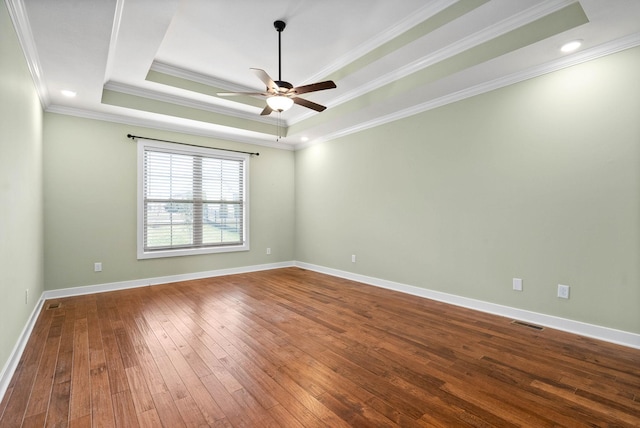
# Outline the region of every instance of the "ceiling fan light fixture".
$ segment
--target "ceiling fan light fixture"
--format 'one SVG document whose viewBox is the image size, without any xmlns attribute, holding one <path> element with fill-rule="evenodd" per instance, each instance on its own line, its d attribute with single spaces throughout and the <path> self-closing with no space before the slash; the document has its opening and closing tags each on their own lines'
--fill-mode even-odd
<svg viewBox="0 0 640 428">
<path fill-rule="evenodd" d="M 276 95 L 269 97 L 266 101 L 270 108 L 274 111 L 283 112 L 291 108 L 294 103 L 293 99 L 283 95 Z"/>
</svg>

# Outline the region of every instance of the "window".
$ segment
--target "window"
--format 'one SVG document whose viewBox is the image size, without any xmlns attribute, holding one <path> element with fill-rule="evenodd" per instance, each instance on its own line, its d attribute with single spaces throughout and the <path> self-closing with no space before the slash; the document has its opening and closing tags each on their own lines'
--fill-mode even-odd
<svg viewBox="0 0 640 428">
<path fill-rule="evenodd" d="M 248 227 L 248 175 L 249 155 L 230 153 L 212 149 L 191 147 L 139 139 L 138 144 L 138 259 L 249 250 Z"/>
</svg>

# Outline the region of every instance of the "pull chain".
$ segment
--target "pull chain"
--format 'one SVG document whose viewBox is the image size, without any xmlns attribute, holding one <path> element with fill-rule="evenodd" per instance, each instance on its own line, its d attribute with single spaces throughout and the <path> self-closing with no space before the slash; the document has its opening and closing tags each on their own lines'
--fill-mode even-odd
<svg viewBox="0 0 640 428">
<path fill-rule="evenodd" d="M 282 137 L 281 134 L 281 111 L 278 111 L 277 128 L 277 135 L 276 142 L 279 142 Z"/>
</svg>

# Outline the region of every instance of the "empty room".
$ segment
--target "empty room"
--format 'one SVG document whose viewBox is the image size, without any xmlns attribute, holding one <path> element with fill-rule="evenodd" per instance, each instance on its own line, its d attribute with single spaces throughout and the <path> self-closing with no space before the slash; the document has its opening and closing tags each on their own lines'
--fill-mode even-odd
<svg viewBox="0 0 640 428">
<path fill-rule="evenodd" d="M 0 380 L 0 427 L 638 427 L 640 420 L 640 2 L 636 0 L 483 0 L 324 1 L 116 0 L 5 0 L 0 7 Z"/>
</svg>

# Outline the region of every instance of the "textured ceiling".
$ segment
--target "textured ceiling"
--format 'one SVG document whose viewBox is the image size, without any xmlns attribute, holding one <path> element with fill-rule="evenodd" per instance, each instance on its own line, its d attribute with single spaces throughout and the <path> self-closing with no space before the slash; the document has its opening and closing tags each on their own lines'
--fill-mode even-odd
<svg viewBox="0 0 640 428">
<path fill-rule="evenodd" d="M 387 0 L 270 0 L 219 1 L 215 0 L 8 0 L 8 4 L 45 110 L 284 148 L 294 148 L 336 138 L 480 93 L 640 44 L 640 2 L 636 0 L 458 0 L 405 0 L 393 3 Z M 338 88 L 302 96 L 328 107 L 322 114 L 297 105 L 279 115 L 259 116 L 266 102 L 261 97 L 217 97 L 219 91 L 264 91 L 264 86 L 249 69 L 253 67 L 266 70 L 275 80 L 278 76 L 278 37 L 272 22 L 280 18 L 288 23 L 282 35 L 282 78 L 297 86 L 331 78 Z M 584 45 L 575 53 L 565 54 L 558 49 L 564 42 L 580 38 Z M 63 88 L 78 92 L 75 98 L 65 98 L 60 92 Z"/>
</svg>

